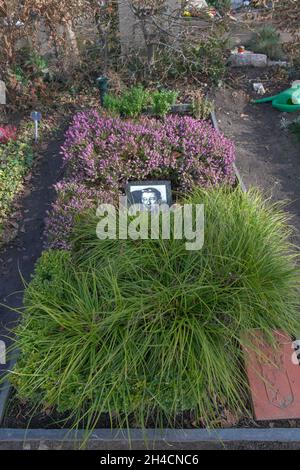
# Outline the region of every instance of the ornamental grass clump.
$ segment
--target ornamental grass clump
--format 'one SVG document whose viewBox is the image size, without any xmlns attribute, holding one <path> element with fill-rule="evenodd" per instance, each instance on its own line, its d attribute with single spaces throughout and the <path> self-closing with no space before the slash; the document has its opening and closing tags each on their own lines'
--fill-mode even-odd
<svg viewBox="0 0 300 470">
<path fill-rule="evenodd" d="M 271 24 L 266 24 L 253 33 L 249 43 L 249 47 L 253 52 L 258 53 L 266 54 L 270 59 L 275 60 L 281 60 L 283 57 L 283 51 L 280 32 Z"/>
<path fill-rule="evenodd" d="M 16 346 L 21 352 L 18 363 L 10 376 L 19 397 L 30 401 L 34 407 L 54 407 L 73 420 L 74 426 L 81 426 L 90 431 L 96 426 L 102 413 L 107 413 L 116 427 L 159 425 L 172 426 L 181 412 L 190 410 L 195 425 L 217 426 L 223 413 L 246 414 L 248 391 L 241 346 L 253 329 L 260 329 L 270 343 L 273 330 L 278 329 L 292 335 L 299 331 L 299 274 L 296 249 L 289 241 L 291 233 L 286 214 L 278 204 L 267 202 L 254 190 L 244 194 L 238 189 L 215 188 L 208 190 L 195 190 L 185 202 L 205 204 L 205 239 L 203 249 L 196 251 L 185 251 L 185 240 L 121 240 L 98 240 L 95 234 L 97 220 L 93 212 L 86 212 L 78 221 L 72 236 L 73 252 L 51 251 L 44 253 L 37 267 L 35 277 L 27 289 L 22 323 L 16 330 Z"/>
<path fill-rule="evenodd" d="M 144 118 L 137 123 L 129 120 L 125 121 L 118 118 L 102 118 L 97 111 L 77 113 L 67 134 L 63 150 L 64 160 L 67 167 L 69 176 L 104 189 L 123 189 L 128 180 L 167 179 L 171 181 L 173 190 L 188 191 L 195 186 L 205 187 L 225 183 L 232 183 L 235 178 L 233 169 L 234 153 L 234 147 L 232 142 L 217 131 L 207 121 L 198 121 L 190 117 L 169 116 L 162 122 L 154 119 Z"/>
</svg>

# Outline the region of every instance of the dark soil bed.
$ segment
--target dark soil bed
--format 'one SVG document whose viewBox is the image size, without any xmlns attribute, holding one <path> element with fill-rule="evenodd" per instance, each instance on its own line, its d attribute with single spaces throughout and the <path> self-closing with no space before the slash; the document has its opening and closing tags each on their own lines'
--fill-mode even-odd
<svg viewBox="0 0 300 470">
<path fill-rule="evenodd" d="M 281 118 L 293 119 L 297 117 L 297 113 L 288 114 L 282 113 L 272 108 L 271 103 L 254 105 L 249 102 L 254 98 L 259 98 L 252 90 L 252 82 L 263 82 L 267 92 L 266 96 L 271 95 L 289 86 L 285 71 L 278 72 L 272 68 L 262 70 L 253 68 L 247 70 L 243 69 L 234 71 L 228 81 L 227 86 L 216 93 L 216 113 L 220 130 L 234 141 L 236 146 L 237 159 L 236 163 L 246 187 L 257 186 L 261 188 L 275 200 L 289 200 L 288 209 L 293 216 L 292 223 L 297 228 L 296 241 L 299 245 L 300 217 L 300 141 L 294 136 L 282 130 L 281 125 Z M 283 80 L 279 82 L 279 78 L 283 73 Z"/>
<path fill-rule="evenodd" d="M 43 144 L 38 152 L 30 181 L 27 185 L 20 201 L 20 218 L 18 222 L 19 230 L 17 236 L 8 244 L 0 247 L 0 340 L 4 340 L 8 348 L 10 343 L 9 336 L 11 331 L 19 317 L 18 313 L 14 309 L 22 308 L 24 282 L 29 281 L 36 261 L 42 252 L 44 244 L 44 223 L 47 212 L 55 195 L 53 184 L 61 178 L 61 169 L 62 165 L 60 151 L 60 147 L 63 141 L 64 130 L 60 130 L 48 144 Z M 0 377 L 7 367 L 0 364 Z"/>
<path fill-rule="evenodd" d="M 59 413 L 54 410 L 36 411 L 30 405 L 15 398 L 12 394 L 7 406 L 6 412 L 0 428 L 33 429 L 68 429 L 72 427 L 74 423 L 64 415 Z M 255 428 L 259 429 L 268 428 L 300 428 L 300 420 L 289 420 L 263 421 L 259 422 L 248 418 L 243 418 L 236 420 L 231 416 L 225 413 L 221 412 L 218 422 L 218 426 L 225 428 Z M 171 426 L 177 429 L 190 429 L 205 428 L 204 424 L 200 422 L 196 422 L 192 412 L 188 411 L 176 416 L 172 423 L 166 421 L 161 423 L 161 426 L 168 428 Z M 96 429 L 109 429 L 118 427 L 116 422 L 111 422 L 108 414 L 102 414 L 97 423 Z M 147 429 L 152 429 L 157 427 L 153 418 L 150 418 L 147 424 Z M 132 419 L 130 422 L 130 427 L 135 428 L 140 428 L 139 424 Z"/>
</svg>

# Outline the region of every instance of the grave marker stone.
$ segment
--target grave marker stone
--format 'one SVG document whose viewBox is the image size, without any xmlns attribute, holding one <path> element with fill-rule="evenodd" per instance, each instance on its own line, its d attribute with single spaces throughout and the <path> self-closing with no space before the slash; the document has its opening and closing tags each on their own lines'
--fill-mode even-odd
<svg viewBox="0 0 300 470">
<path fill-rule="evenodd" d="M 300 367 L 299 362 L 294 360 L 295 351 L 295 347 L 290 337 L 284 333 L 279 331 L 275 331 L 274 335 L 277 347 L 273 347 L 266 343 L 261 332 L 255 332 L 251 338 L 251 348 L 244 348 L 246 369 L 250 385 L 255 418 L 259 420 L 295 419 L 300 417 Z"/>
<path fill-rule="evenodd" d="M 266 67 L 268 62 L 266 54 L 261 54 L 250 52 L 245 52 L 243 53 L 235 53 L 231 54 L 230 58 L 229 58 L 231 66 L 234 67 L 240 67 L 244 66 L 249 67 L 249 66 L 256 67 Z"/>
</svg>

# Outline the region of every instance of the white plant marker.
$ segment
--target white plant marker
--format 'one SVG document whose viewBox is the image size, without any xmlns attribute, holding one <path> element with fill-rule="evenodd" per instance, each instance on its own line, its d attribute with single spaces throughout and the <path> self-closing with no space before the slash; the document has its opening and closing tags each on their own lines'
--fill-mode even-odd
<svg viewBox="0 0 300 470">
<path fill-rule="evenodd" d="M 0 105 L 6 105 L 6 87 L 5 82 L 0 80 Z"/>
<path fill-rule="evenodd" d="M 35 126 L 35 143 L 39 142 L 38 141 L 38 124 L 40 120 L 41 122 L 42 117 L 41 113 L 36 111 L 32 111 L 34 112 L 31 112 L 31 118 L 34 122 Z"/>
<path fill-rule="evenodd" d="M 5 365 L 6 363 L 6 345 L 4 341 L 0 340 L 0 365 Z"/>
</svg>

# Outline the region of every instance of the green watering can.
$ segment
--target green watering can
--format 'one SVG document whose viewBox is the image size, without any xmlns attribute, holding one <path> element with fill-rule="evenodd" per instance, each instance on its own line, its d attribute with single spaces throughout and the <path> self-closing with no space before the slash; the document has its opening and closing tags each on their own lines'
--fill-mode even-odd
<svg viewBox="0 0 300 470">
<path fill-rule="evenodd" d="M 282 92 L 277 95 L 257 100 L 251 102 L 257 104 L 261 103 L 272 102 L 272 106 L 280 111 L 285 112 L 289 112 L 300 111 L 300 83 L 297 83 L 290 88 Z"/>
</svg>

